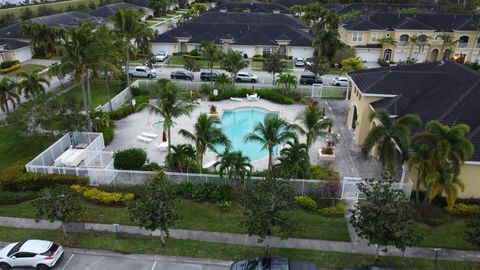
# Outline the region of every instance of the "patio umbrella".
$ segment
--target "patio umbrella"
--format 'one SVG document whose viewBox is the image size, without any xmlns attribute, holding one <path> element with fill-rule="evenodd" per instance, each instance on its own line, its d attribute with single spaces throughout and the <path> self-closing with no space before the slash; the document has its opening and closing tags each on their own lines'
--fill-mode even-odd
<svg viewBox="0 0 480 270">
<path fill-rule="evenodd" d="M 162 142 L 166 142 L 167 140 L 166 132 L 164 130 L 162 133 Z"/>
</svg>

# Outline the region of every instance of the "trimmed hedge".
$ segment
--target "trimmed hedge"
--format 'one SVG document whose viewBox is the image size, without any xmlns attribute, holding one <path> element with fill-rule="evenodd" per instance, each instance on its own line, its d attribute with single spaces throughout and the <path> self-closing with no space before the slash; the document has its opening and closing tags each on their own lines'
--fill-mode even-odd
<svg viewBox="0 0 480 270">
<path fill-rule="evenodd" d="M 118 151 L 113 154 L 114 164 L 114 169 L 127 170 L 141 170 L 145 164 L 147 159 L 147 154 L 144 149 L 136 148 L 132 148 L 124 150 Z"/>
<path fill-rule="evenodd" d="M 344 217 L 346 209 L 344 204 L 342 203 L 344 202 L 339 202 L 334 206 L 330 207 L 322 208 L 318 210 L 319 214 L 325 217 L 333 217 L 337 218 Z"/>
<path fill-rule="evenodd" d="M 205 60 L 205 57 L 201 56 L 189 55 L 183 55 L 183 58 L 186 59 L 201 60 Z"/>
<path fill-rule="evenodd" d="M 446 206 L 445 211 L 448 213 L 452 215 L 459 216 L 471 216 L 480 213 L 480 205 L 476 204 L 468 204 L 458 203 L 453 207 L 450 208 Z"/>
<path fill-rule="evenodd" d="M 123 105 L 117 109 L 110 112 L 109 113 L 110 118 L 113 120 L 120 120 L 126 117 L 131 114 L 135 111 L 133 106 L 131 105 Z"/>
<path fill-rule="evenodd" d="M 17 70 L 21 68 L 22 65 L 20 64 L 16 64 L 12 66 L 7 68 L 1 69 L 0 70 L 0 74 L 3 74 L 12 72 Z"/>
<path fill-rule="evenodd" d="M 21 191 L 17 192 L 5 191 L 0 191 L 0 205 L 12 205 L 32 200 L 37 198 L 40 196 L 38 192 L 32 191 Z"/>
<path fill-rule="evenodd" d="M 71 189 L 82 195 L 86 199 L 95 203 L 99 203 L 105 205 L 125 205 L 130 201 L 134 200 L 135 196 L 133 193 L 128 193 L 124 194 L 116 192 L 108 192 L 102 191 L 96 188 L 86 187 L 78 185 L 71 185 Z"/>
<path fill-rule="evenodd" d="M 295 103 L 294 99 L 281 93 L 279 90 L 273 88 L 271 89 L 259 89 L 255 91 L 261 98 L 277 103 L 281 104 L 290 105 Z M 240 89 L 233 91 L 229 91 L 225 93 L 219 93 L 217 97 L 212 94 L 209 95 L 209 101 L 217 101 L 229 99 L 232 97 L 245 98 L 248 93 L 249 95 L 253 93 L 251 89 L 247 89 L 243 88 L 244 89 Z"/>
<path fill-rule="evenodd" d="M 19 64 L 21 63 L 17 60 L 13 60 L 15 61 L 5 61 L 1 63 L 0 64 L 0 68 L 2 69 L 6 69 L 18 64 Z"/>
<path fill-rule="evenodd" d="M 298 206 L 306 210 L 315 210 L 317 207 L 317 203 L 311 198 L 307 196 L 295 196 L 295 200 Z"/>
<path fill-rule="evenodd" d="M 208 183 L 194 184 L 190 182 L 182 182 L 176 185 L 176 191 L 177 195 L 185 199 L 191 199 L 198 202 L 202 202 L 207 201 L 221 203 L 228 201 L 233 201 L 233 191 L 231 187 L 222 185 L 217 185 L 212 183 Z"/>
</svg>

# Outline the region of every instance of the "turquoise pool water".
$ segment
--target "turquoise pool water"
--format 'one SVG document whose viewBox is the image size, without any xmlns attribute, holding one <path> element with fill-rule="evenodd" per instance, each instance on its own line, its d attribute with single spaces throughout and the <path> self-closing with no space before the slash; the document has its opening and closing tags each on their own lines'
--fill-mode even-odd
<svg viewBox="0 0 480 270">
<path fill-rule="evenodd" d="M 247 108 L 231 111 L 224 111 L 221 120 L 221 126 L 225 134 L 230 140 L 232 145 L 231 150 L 234 151 L 242 151 L 244 155 L 248 156 L 252 161 L 262 159 L 268 157 L 268 151 L 261 149 L 261 144 L 254 142 L 245 143 L 244 140 L 245 135 L 252 132 L 257 123 L 262 122 L 266 114 L 275 114 L 277 113 L 270 112 L 255 108 Z M 224 147 L 218 146 L 216 151 L 222 152 L 224 151 Z"/>
<path fill-rule="evenodd" d="M 161 121 L 154 123 L 152 126 L 153 128 L 158 129 L 163 131 L 163 121 Z M 172 121 L 172 125 L 171 126 L 172 128 L 177 126 L 177 123 L 174 121 Z"/>
</svg>

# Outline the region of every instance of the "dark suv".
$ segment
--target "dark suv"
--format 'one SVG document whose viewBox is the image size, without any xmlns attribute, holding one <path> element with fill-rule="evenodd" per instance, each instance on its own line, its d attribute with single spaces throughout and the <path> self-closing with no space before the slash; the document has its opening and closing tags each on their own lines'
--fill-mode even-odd
<svg viewBox="0 0 480 270">
<path fill-rule="evenodd" d="M 201 72 L 200 77 L 201 80 L 204 81 L 214 81 L 221 75 L 218 72 L 214 71 L 212 72 L 209 71 L 205 72 Z"/>
<path fill-rule="evenodd" d="M 178 71 L 173 71 L 170 76 L 171 79 L 181 79 L 193 81 L 194 77 L 194 74 L 191 72 L 183 70 L 176 70 Z"/>
<path fill-rule="evenodd" d="M 312 74 L 305 74 L 300 76 L 300 81 L 299 79 L 300 84 L 305 85 L 320 84 L 324 83 L 323 82 L 321 78 L 316 76 Z"/>
</svg>

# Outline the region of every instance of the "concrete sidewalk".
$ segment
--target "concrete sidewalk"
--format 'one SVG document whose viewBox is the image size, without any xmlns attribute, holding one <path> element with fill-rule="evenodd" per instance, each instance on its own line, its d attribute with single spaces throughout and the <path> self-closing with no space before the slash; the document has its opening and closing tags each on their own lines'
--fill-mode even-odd
<svg viewBox="0 0 480 270">
<path fill-rule="evenodd" d="M 282 240 L 277 237 L 271 237 L 267 240 L 271 248 L 287 248 L 326 251 L 373 255 L 375 252 L 375 247 L 366 245 L 361 242 L 342 242 L 306 239 L 290 238 L 286 240 Z M 186 230 L 175 229 L 170 231 L 170 237 L 175 239 L 192 240 L 208 242 L 243 245 L 250 246 L 264 246 L 264 244 L 259 244 L 256 237 L 252 237 L 245 234 L 226 233 Z M 60 229 L 60 222 L 55 222 L 51 223 L 43 220 L 37 223 L 34 219 L 6 217 L 0 217 L 0 226 L 8 227 L 56 230 Z M 442 249 L 437 256 L 439 260 L 465 261 L 480 262 L 480 252 L 474 251 L 446 249 Z M 386 255 L 390 256 L 416 258 L 429 259 L 435 259 L 435 252 L 430 248 L 408 248 L 404 253 L 396 248 L 391 247 Z M 79 232 L 115 233 L 115 226 L 108 224 L 80 223 L 73 223 L 68 225 L 69 231 Z M 149 236 L 159 237 L 159 231 L 150 231 L 134 226 L 129 226 L 119 225 L 118 230 L 122 234 Z"/>
</svg>

